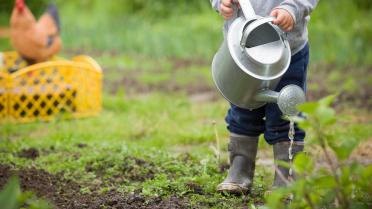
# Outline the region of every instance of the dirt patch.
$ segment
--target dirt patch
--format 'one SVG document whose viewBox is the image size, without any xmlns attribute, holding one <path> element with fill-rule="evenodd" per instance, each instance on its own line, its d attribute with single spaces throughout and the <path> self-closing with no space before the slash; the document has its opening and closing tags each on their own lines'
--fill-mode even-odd
<svg viewBox="0 0 372 209">
<path fill-rule="evenodd" d="M 18 157 L 34 160 L 40 156 L 39 151 L 35 148 L 30 148 L 26 149 L 22 149 L 17 155 Z"/>
<path fill-rule="evenodd" d="M 334 165 L 338 164 L 343 165 L 355 163 L 355 162 L 361 165 L 368 165 L 372 164 L 372 138 L 371 138 L 362 142 L 357 146 L 354 149 L 350 154 L 350 155 L 347 159 L 343 160 L 338 159 L 336 154 L 335 153 L 332 149 L 328 148 L 327 151 L 329 158 L 327 158 L 324 152 L 319 145 L 309 145 L 309 152 L 311 155 L 316 161 L 316 168 L 324 168 L 331 169 L 329 162 L 329 159 Z"/>
<path fill-rule="evenodd" d="M 311 65 L 309 71 L 309 79 L 308 84 L 312 85 L 316 84 L 317 88 L 316 90 L 309 90 L 307 93 L 307 97 L 309 101 L 314 101 L 331 94 L 339 93 L 339 94 L 335 102 L 335 106 L 352 105 L 353 107 L 366 109 L 368 110 L 372 110 L 372 87 L 370 84 L 370 77 L 368 73 L 372 71 L 372 67 L 341 66 L 333 64 L 320 64 L 316 65 Z M 341 73 L 334 75 L 330 77 L 335 70 Z"/>
<path fill-rule="evenodd" d="M 117 174 L 113 174 L 111 178 L 106 179 L 107 183 L 112 184 L 112 183 L 117 184 L 122 184 L 128 182 L 143 182 L 147 180 L 150 180 L 154 178 L 155 174 L 158 170 L 158 167 L 154 163 L 146 161 L 146 160 L 133 157 L 126 156 L 119 165 L 115 164 L 112 160 L 102 159 L 95 159 L 94 162 L 89 162 L 85 168 L 86 171 L 94 173 L 97 177 L 104 178 L 108 173 L 106 172 L 112 172 L 112 170 L 115 170 Z"/>
<path fill-rule="evenodd" d="M 369 165 L 372 164 L 372 138 L 370 138 L 370 139 L 363 142 L 353 151 L 350 157 L 351 162 L 352 161 L 355 161 L 361 163 L 365 165 Z"/>
<path fill-rule="evenodd" d="M 88 146 L 89 145 L 82 143 L 77 144 L 77 147 L 80 148 L 84 148 Z"/>
<path fill-rule="evenodd" d="M 104 193 L 93 192 L 89 194 L 83 194 L 80 192 L 81 186 L 75 182 L 63 178 L 63 174 L 53 175 L 43 170 L 33 169 L 27 169 L 15 170 L 8 166 L 4 165 L 0 165 L 0 187 L 3 187 L 7 182 L 11 176 L 19 175 L 22 191 L 34 191 L 37 196 L 44 198 L 52 203 L 57 208 L 81 209 L 86 208 L 92 209 L 107 208 L 129 208 L 127 209 L 141 208 L 145 209 L 149 208 L 172 208 L 176 209 L 189 208 L 187 200 L 175 197 L 171 197 L 166 199 L 158 198 L 147 198 L 137 193 L 123 194 L 112 190 Z"/>
<path fill-rule="evenodd" d="M 204 59 L 196 58 L 190 58 L 168 57 L 163 57 L 162 59 L 167 62 L 171 63 L 175 70 L 176 69 L 182 69 L 187 68 L 193 66 L 203 66 L 210 65 L 209 61 Z M 113 50 L 88 50 L 80 48 L 67 48 L 69 49 L 64 49 L 64 53 L 68 54 L 70 56 L 74 56 L 80 54 L 88 54 L 93 57 L 96 57 L 109 56 L 113 58 L 123 55 L 119 52 L 121 51 Z M 147 59 L 146 56 L 136 55 L 132 54 L 132 56 L 136 56 L 138 58 L 143 59 Z M 2 31 L 0 27 L 0 32 Z M 152 59 L 154 58 L 149 58 Z"/>
<path fill-rule="evenodd" d="M 68 49 L 64 49 L 64 53 L 72 57 L 73 56 L 84 54 L 88 54 L 90 56 L 95 57 L 99 57 L 106 56 L 115 57 L 120 55 L 120 52 L 116 50 L 89 50 L 82 48 L 66 48 Z"/>
<path fill-rule="evenodd" d="M 219 167 L 219 171 L 220 173 L 224 173 L 226 170 L 227 172 L 230 167 L 229 163 L 225 162 L 221 163 L 220 163 Z"/>
<path fill-rule="evenodd" d="M 204 193 L 202 187 L 198 184 L 194 182 L 188 182 L 187 184 L 186 182 L 186 187 L 190 189 L 193 193 L 203 195 Z"/>
<path fill-rule="evenodd" d="M 372 110 L 372 87 L 369 83 L 369 78 L 364 74 L 372 70 L 369 68 L 358 69 L 358 67 L 352 66 L 340 66 L 330 64 L 326 65 L 312 65 L 309 71 L 309 80 L 307 84 L 315 87 L 308 90 L 307 95 L 308 101 L 315 101 L 328 95 L 340 92 L 335 103 L 337 107 L 347 106 L 351 105 L 358 108 Z M 181 84 L 174 80 L 163 81 L 156 83 L 147 83 L 143 82 L 138 78 L 144 73 L 149 74 L 153 73 L 154 75 L 158 73 L 167 72 L 167 70 L 159 69 L 156 65 L 153 69 L 149 70 L 137 69 L 117 69 L 109 68 L 105 71 L 118 71 L 123 72 L 123 78 L 118 78 L 114 81 L 105 80 L 105 87 L 108 92 L 115 94 L 119 91 L 124 88 L 127 95 L 146 94 L 150 92 L 164 92 L 168 93 L 183 92 L 190 96 L 192 102 L 214 101 L 217 99 L 222 98 L 214 86 L 204 76 L 197 76 L 190 82 L 186 84 Z M 169 61 L 172 65 L 172 73 L 176 74 L 180 70 L 184 70 L 193 66 L 206 66 L 208 63 L 202 60 L 174 59 Z M 329 77 L 334 70 L 346 73 L 330 78 Z M 346 81 L 348 77 L 357 79 Z M 348 69 L 353 69 L 352 71 Z"/>
<path fill-rule="evenodd" d="M 105 82 L 106 89 L 112 94 L 116 94 L 121 89 L 125 89 L 126 94 L 131 95 L 139 94 L 143 94 L 151 92 L 164 92 L 169 93 L 180 92 L 184 92 L 187 94 L 195 97 L 195 100 L 200 100 L 199 96 L 206 97 L 211 99 L 215 99 L 218 97 L 218 93 L 215 89 L 215 87 L 210 85 L 205 79 L 201 77 L 194 79 L 201 82 L 196 82 L 188 84 L 189 85 L 180 84 L 172 80 L 172 81 L 161 82 L 154 84 L 149 84 L 139 81 L 138 76 L 140 76 L 135 73 L 127 73 L 126 76 L 114 82 L 106 81 Z"/>
<path fill-rule="evenodd" d="M 187 59 L 173 58 L 169 58 L 169 60 L 172 64 L 174 68 L 172 69 L 183 69 L 188 68 L 194 66 L 207 66 L 211 64 L 206 60 L 200 59 Z"/>
<path fill-rule="evenodd" d="M 307 101 L 315 101 L 328 95 L 341 91 L 337 98 L 335 106 L 339 108 L 351 106 L 368 110 L 372 110 L 372 87 L 369 80 L 368 74 L 372 69 L 372 67 L 344 66 L 333 64 L 312 64 L 309 69 L 308 84 L 316 86 L 316 89 L 310 89 L 307 93 Z M 105 90 L 115 95 L 119 91 L 124 88 L 125 92 L 128 96 L 140 94 L 145 94 L 158 91 L 167 93 L 176 92 L 184 92 L 190 96 L 193 102 L 208 101 L 214 101 L 217 99 L 222 98 L 217 91 L 214 86 L 203 77 L 193 79 L 197 82 L 192 82 L 188 84 L 180 84 L 174 81 L 160 82 L 156 84 L 147 84 L 141 81 L 137 77 L 143 73 L 147 74 L 167 72 L 169 70 L 159 68 L 160 65 L 154 65 L 154 69 L 142 70 L 144 69 L 126 69 L 106 68 L 103 66 L 106 72 L 115 71 L 123 72 L 123 77 L 115 79 L 115 81 L 105 80 Z M 168 57 L 160 60 L 170 63 L 172 67 L 172 72 L 176 73 L 181 70 L 186 70 L 191 67 L 210 66 L 210 60 L 201 59 L 181 58 Z M 67 51 L 68 54 L 77 54 L 86 53 L 97 57 L 105 55 L 115 57 L 121 55 L 116 51 L 85 51 L 75 49 Z M 354 87 L 344 87 L 350 77 L 355 78 Z M 329 77 L 336 71 L 342 72 L 337 76 Z M 147 58 L 139 56 L 139 60 Z"/>
<path fill-rule="evenodd" d="M 124 174 L 123 176 L 131 181 L 137 181 L 141 182 L 152 179 L 154 178 L 156 171 L 157 173 L 158 168 L 154 163 L 146 161 L 145 160 L 133 157 L 128 157 L 128 156 L 124 158 L 123 162 L 120 167 L 120 171 Z"/>
</svg>

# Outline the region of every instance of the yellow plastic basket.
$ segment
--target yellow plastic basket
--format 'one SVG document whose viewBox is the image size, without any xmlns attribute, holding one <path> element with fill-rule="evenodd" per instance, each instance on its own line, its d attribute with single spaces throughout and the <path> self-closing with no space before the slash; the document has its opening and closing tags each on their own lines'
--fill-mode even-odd
<svg viewBox="0 0 372 209">
<path fill-rule="evenodd" d="M 4 66 L 0 69 L 0 122 L 30 122 L 38 120 L 47 121 L 57 117 L 70 118 L 77 118 L 96 115 L 101 111 L 102 101 L 101 95 L 102 89 L 102 71 L 99 65 L 91 58 L 87 56 L 79 56 L 75 57 L 70 61 L 59 58 L 54 58 L 50 61 L 28 66 L 26 62 L 22 63 L 19 58 L 18 54 L 14 52 L 6 52 L 2 53 Z M 13 73 L 8 73 L 13 70 L 14 66 L 20 69 Z"/>
</svg>

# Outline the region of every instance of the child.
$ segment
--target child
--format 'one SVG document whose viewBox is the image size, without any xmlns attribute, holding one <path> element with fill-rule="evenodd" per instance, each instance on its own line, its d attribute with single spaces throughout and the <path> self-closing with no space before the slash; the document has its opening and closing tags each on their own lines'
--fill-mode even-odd
<svg viewBox="0 0 372 209">
<path fill-rule="evenodd" d="M 284 161 L 289 162 L 288 150 L 290 145 L 290 141 L 288 136 L 289 128 L 289 122 L 281 118 L 283 115 L 276 104 L 268 104 L 260 108 L 253 110 L 243 109 L 231 104 L 231 107 L 228 112 L 226 117 L 227 127 L 230 132 L 230 142 L 228 148 L 230 159 L 230 167 L 227 178 L 217 187 L 217 191 L 238 194 L 249 192 L 252 185 L 255 167 L 255 162 L 258 144 L 258 138 L 260 134 L 264 133 L 265 140 L 273 146 L 274 155 L 275 161 Z M 288 32 L 288 38 L 291 48 L 292 54 L 290 66 L 278 85 L 276 91 L 280 91 L 285 85 L 294 84 L 300 86 L 305 92 L 306 86 L 306 76 L 309 54 L 307 24 L 310 18 L 309 16 L 318 3 L 318 0 L 250 0 L 255 13 L 260 16 L 272 16 L 277 17 L 272 23 L 281 27 L 284 31 Z M 221 14 L 225 20 L 224 32 L 226 33 L 231 23 L 238 17 L 244 15 L 239 7 L 233 4 L 238 4 L 236 0 L 210 0 L 213 8 Z M 286 179 L 290 179 L 289 169 L 279 166 L 275 172 L 274 183 L 273 187 L 281 187 L 286 185 Z M 294 143 L 292 147 L 292 154 L 294 155 L 299 152 L 303 151 L 305 132 L 296 125 Z"/>
</svg>

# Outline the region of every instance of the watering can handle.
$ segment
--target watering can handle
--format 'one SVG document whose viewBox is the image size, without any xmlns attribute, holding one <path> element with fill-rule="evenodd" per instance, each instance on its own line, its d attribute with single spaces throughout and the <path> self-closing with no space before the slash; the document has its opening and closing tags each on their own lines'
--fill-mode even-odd
<svg viewBox="0 0 372 209">
<path fill-rule="evenodd" d="M 252 18 L 256 16 L 255 12 L 251 4 L 250 0 L 233 0 L 234 3 L 239 3 L 240 6 L 246 19 Z"/>
<path fill-rule="evenodd" d="M 276 17 L 268 16 L 270 17 L 266 17 L 256 20 L 250 24 L 249 25 L 244 31 L 243 34 L 240 45 L 244 48 L 246 47 L 246 43 L 249 36 L 251 32 L 259 26 L 266 23 L 271 22 L 276 19 Z M 282 41 L 284 38 L 282 35 L 281 37 Z"/>
</svg>

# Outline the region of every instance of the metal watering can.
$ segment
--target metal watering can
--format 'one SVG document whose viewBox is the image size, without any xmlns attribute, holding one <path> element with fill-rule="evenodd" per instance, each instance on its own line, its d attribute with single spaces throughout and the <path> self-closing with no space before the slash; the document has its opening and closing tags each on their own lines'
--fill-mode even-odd
<svg viewBox="0 0 372 209">
<path fill-rule="evenodd" d="M 296 106 L 305 101 L 305 94 L 299 86 L 293 85 L 286 86 L 279 92 L 273 91 L 288 68 L 290 63 L 291 55 L 290 47 L 284 32 L 277 26 L 270 23 L 276 18 L 272 17 L 261 17 L 256 15 L 249 0 L 239 0 L 244 16 L 236 19 L 231 25 L 223 43 L 213 59 L 212 66 L 212 73 L 213 79 L 217 88 L 224 97 L 231 103 L 239 107 L 247 109 L 256 109 L 268 103 L 277 103 L 281 111 L 286 115 L 292 116 L 297 114 Z"/>
</svg>

